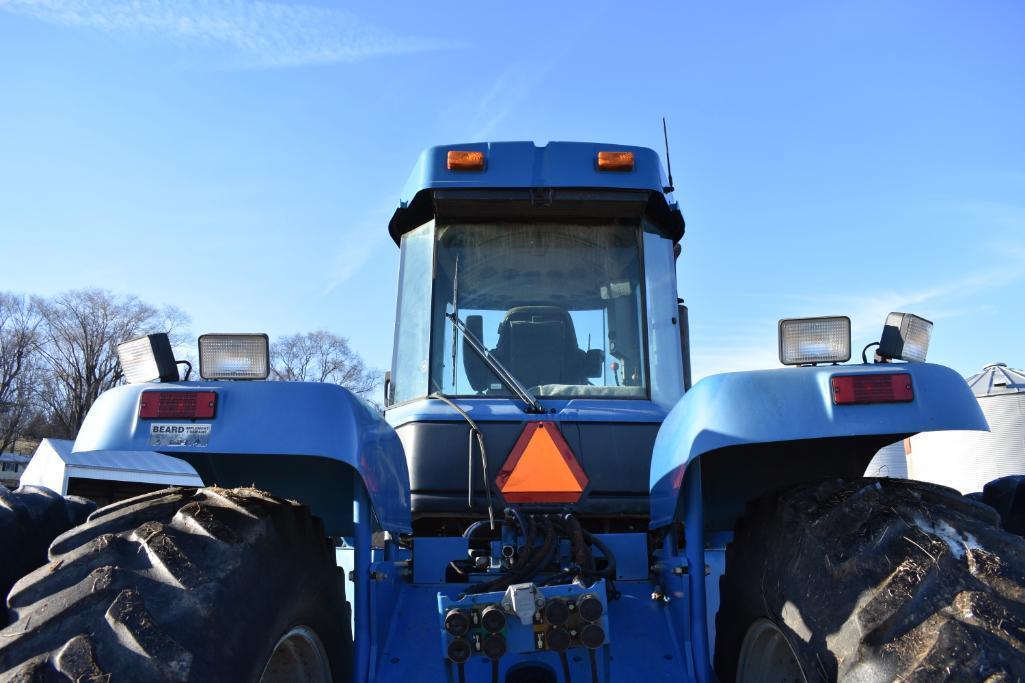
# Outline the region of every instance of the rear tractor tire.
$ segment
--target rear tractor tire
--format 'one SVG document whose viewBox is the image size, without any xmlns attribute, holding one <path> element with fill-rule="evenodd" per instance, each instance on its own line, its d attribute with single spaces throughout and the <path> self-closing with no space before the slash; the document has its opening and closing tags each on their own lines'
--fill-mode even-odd
<svg viewBox="0 0 1025 683">
<path fill-rule="evenodd" d="M 0 484 L 0 597 L 6 597 L 13 584 L 24 575 L 47 562 L 47 549 L 55 537 L 67 530 L 83 522 L 96 506 L 92 501 L 74 496 L 63 497 L 47 488 L 27 485 L 12 491 Z M 6 610 L 0 609 L 0 628 L 7 624 Z"/>
<path fill-rule="evenodd" d="M 325 536 L 322 523 L 303 506 L 253 489 L 177 488 L 153 492 L 103 508 L 90 515 L 87 523 L 58 537 L 50 548 L 50 563 L 18 581 L 7 600 L 15 620 L 0 633 L 0 681 L 180 681 L 277 683 L 287 681 L 318 683 L 350 680 L 352 643 L 342 574 L 335 564 L 333 544 Z"/>
<path fill-rule="evenodd" d="M 1025 541 L 1001 529 L 995 511 L 942 486 L 891 479 L 829 480 L 800 486 L 751 502 L 726 552 L 726 572 L 720 582 L 720 608 L 717 618 L 715 665 L 721 681 L 761 682 L 804 681 L 1009 681 L 1025 679 Z"/>
<path fill-rule="evenodd" d="M 986 484 L 981 495 L 981 501 L 993 507 L 1000 514 L 1002 528 L 1020 536 L 1025 536 L 1025 475 L 1010 475 L 990 481 Z"/>
</svg>

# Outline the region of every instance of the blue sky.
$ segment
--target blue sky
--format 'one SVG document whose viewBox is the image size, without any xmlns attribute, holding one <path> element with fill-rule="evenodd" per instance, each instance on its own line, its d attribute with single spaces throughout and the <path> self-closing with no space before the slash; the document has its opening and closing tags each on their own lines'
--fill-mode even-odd
<svg viewBox="0 0 1025 683">
<path fill-rule="evenodd" d="M 996 359 L 1025 368 L 1025 4 L 1019 2 L 655 3 L 369 3 L 351 4 L 139 0 L 130 4 L 89 0 L 0 0 L 0 289 L 44 294 L 93 285 L 181 307 L 193 317 L 192 332 L 260 330 L 274 335 L 324 328 L 343 334 L 370 363 L 384 369 L 390 362 L 397 256 L 385 227 L 418 151 L 432 144 L 478 140 L 592 140 L 661 147 L 660 116 L 669 119 L 674 178 L 689 226 L 679 267 L 681 294 L 691 306 L 695 374 L 776 365 L 777 318 L 843 313 L 853 317 L 855 348 L 877 338 L 887 311 L 910 310 L 936 321 L 931 358 L 967 374 Z"/>
</svg>

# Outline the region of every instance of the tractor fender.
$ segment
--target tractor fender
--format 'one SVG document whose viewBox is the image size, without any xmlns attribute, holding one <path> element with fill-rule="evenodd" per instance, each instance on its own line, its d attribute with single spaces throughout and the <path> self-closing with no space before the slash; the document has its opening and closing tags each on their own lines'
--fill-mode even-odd
<svg viewBox="0 0 1025 683">
<path fill-rule="evenodd" d="M 649 477 L 651 528 L 662 527 L 680 518 L 680 489 L 688 464 L 701 457 L 706 526 L 729 528 L 738 506 L 770 488 L 824 476 L 860 476 L 879 447 L 918 432 L 944 430 L 989 430 L 978 403 L 962 377 L 948 367 L 924 363 L 783 368 L 722 374 L 706 377 L 693 386 L 673 408 L 659 430 L 654 446 Z M 830 379 L 835 375 L 877 374 L 906 373 L 912 377 L 913 400 L 900 402 L 834 405 Z"/>
<path fill-rule="evenodd" d="M 87 415 L 75 443 L 73 451 L 157 451 L 190 462 L 206 485 L 253 486 L 306 503 L 324 520 L 330 535 L 349 536 L 353 529 L 353 503 L 359 481 L 365 488 L 381 529 L 395 533 L 411 533 L 410 486 L 405 455 L 397 434 L 376 409 L 340 386 L 324 383 L 259 381 L 128 384 L 102 393 Z M 216 414 L 211 420 L 139 419 L 140 399 L 144 391 L 212 391 L 216 393 Z M 193 428 L 207 431 L 179 445 L 157 430 L 167 430 L 167 426 Z"/>
</svg>

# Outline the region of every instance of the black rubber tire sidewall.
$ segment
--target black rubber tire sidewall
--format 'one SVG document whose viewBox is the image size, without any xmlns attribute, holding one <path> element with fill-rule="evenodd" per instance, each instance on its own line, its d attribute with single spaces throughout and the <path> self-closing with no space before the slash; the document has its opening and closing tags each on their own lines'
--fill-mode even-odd
<svg viewBox="0 0 1025 683">
<path fill-rule="evenodd" d="M 83 522 L 96 506 L 92 501 L 77 497 L 64 497 L 46 488 L 26 485 L 12 491 L 0 484 L 0 598 L 5 600 L 10 589 L 18 579 L 47 562 L 47 550 L 52 540 L 65 531 Z M 5 609 L 0 608 L 0 627 L 6 625 L 9 619 Z"/>
<path fill-rule="evenodd" d="M 726 571 L 720 581 L 720 607 L 717 619 L 715 666 L 721 681 L 735 681 L 738 655 L 748 629 L 759 617 L 771 620 L 785 636 L 809 680 L 904 680 L 908 681 L 1025 679 L 1025 541 L 1000 529 L 995 511 L 942 486 L 900 480 L 862 479 L 818 481 L 751 501 L 726 552 Z M 965 552 L 950 544 L 953 539 L 966 539 Z"/>
<path fill-rule="evenodd" d="M 295 626 L 306 626 L 317 635 L 328 657 L 335 682 L 351 681 L 352 643 L 342 570 L 335 565 L 333 544 L 324 535 L 322 523 L 303 506 L 250 489 L 209 489 L 164 489 L 106 507 L 91 515 L 88 522 L 58 537 L 51 547 L 51 563 L 21 579 L 10 593 L 10 604 L 17 617 L 0 643 L 0 680 L 39 677 L 59 681 L 108 676 L 113 680 L 184 680 L 216 683 L 258 680 L 278 640 Z M 72 643 L 86 653 L 73 662 L 62 654 Z M 123 645 L 133 638 L 142 645 L 133 649 Z"/>
</svg>

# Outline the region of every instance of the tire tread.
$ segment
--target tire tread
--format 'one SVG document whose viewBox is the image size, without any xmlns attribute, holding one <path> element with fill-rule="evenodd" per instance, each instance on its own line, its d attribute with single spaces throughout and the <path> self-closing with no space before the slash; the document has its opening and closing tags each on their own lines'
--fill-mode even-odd
<svg viewBox="0 0 1025 683">
<path fill-rule="evenodd" d="M 830 680 L 978 680 L 992 676 L 1012 680 L 1025 678 L 1025 541 L 1000 530 L 996 512 L 945 487 L 893 479 L 822 480 L 770 494 L 750 503 L 726 551 L 726 572 L 720 582 L 721 603 L 717 619 L 716 667 L 722 680 L 734 680 L 737 655 L 749 622 L 764 616 L 777 623 L 789 639 L 808 675 Z M 800 614 L 800 628 L 793 616 Z"/>
<path fill-rule="evenodd" d="M 238 619 L 247 604 L 273 610 L 273 599 L 255 598 L 247 591 L 264 591 L 269 581 L 283 593 L 302 593 L 302 571 L 324 593 L 317 598 L 333 613 L 331 638 L 343 633 L 344 596 L 335 565 L 333 544 L 323 534 L 323 526 L 305 507 L 253 489 L 175 488 L 150 493 L 92 513 L 86 523 L 61 535 L 51 546 L 51 562 L 21 579 L 10 593 L 9 604 L 17 619 L 0 634 L 0 681 L 29 680 L 77 681 L 81 680 L 230 681 L 239 673 L 220 649 L 237 628 L 258 628 L 260 619 Z M 344 662 L 348 654 L 336 642 L 337 660 Z M 288 567 L 274 568 L 278 558 Z M 211 640 L 207 631 L 220 635 Z M 251 651 L 236 655 L 253 657 Z"/>
</svg>

